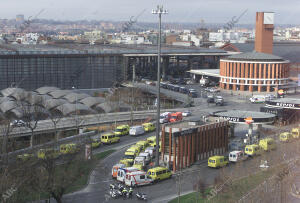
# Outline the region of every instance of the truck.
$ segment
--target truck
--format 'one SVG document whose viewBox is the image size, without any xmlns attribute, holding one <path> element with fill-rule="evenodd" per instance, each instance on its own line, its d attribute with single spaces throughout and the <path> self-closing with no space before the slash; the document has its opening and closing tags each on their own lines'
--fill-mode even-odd
<svg viewBox="0 0 300 203">
<path fill-rule="evenodd" d="M 175 112 L 177 113 L 172 113 L 171 115 L 170 122 L 175 122 L 183 120 L 182 119 L 182 112 Z"/>
<path fill-rule="evenodd" d="M 199 82 L 202 87 L 207 87 L 209 84 L 209 79 L 207 78 L 202 77 Z"/>
</svg>

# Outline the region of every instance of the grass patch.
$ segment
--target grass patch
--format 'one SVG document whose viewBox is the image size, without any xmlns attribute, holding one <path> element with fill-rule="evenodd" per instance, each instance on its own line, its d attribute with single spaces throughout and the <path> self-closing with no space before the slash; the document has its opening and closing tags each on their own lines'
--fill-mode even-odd
<svg viewBox="0 0 300 203">
<path fill-rule="evenodd" d="M 193 192 L 189 194 L 180 197 L 180 203 L 193 203 L 212 202 L 216 202 L 229 203 L 238 201 L 245 194 L 253 189 L 267 179 L 273 175 L 281 170 L 282 170 L 285 165 L 280 166 L 275 168 L 272 168 L 266 171 L 260 171 L 255 174 L 252 174 L 246 177 L 236 180 L 230 184 L 226 187 L 225 187 L 223 191 L 218 193 L 215 197 L 212 198 L 208 201 L 207 199 L 203 199 L 200 193 L 198 192 Z M 178 198 L 176 198 L 170 201 L 168 202 L 170 203 L 176 203 L 178 202 Z M 207 189 L 206 193 L 209 194 L 209 192 L 213 189 L 212 187 Z"/>
<path fill-rule="evenodd" d="M 103 159 L 116 151 L 115 149 L 110 149 L 112 150 L 108 150 L 97 154 L 93 155 L 93 159 L 98 160 L 99 160 Z"/>
<path fill-rule="evenodd" d="M 180 195 L 179 202 L 182 203 L 204 203 L 206 201 L 202 196 L 200 193 L 196 192 L 192 192 L 192 193 L 181 196 Z M 170 203 L 178 203 L 178 197 L 174 199 L 169 202 Z M 205 194 L 208 195 L 211 189 L 212 188 L 210 188 L 206 190 Z"/>
</svg>

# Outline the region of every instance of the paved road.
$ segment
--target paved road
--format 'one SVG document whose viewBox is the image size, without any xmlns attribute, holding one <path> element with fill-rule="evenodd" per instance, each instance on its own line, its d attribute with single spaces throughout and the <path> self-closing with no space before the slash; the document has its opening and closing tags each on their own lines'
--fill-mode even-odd
<svg viewBox="0 0 300 203">
<path fill-rule="evenodd" d="M 194 186 L 199 178 L 207 185 L 213 184 L 215 177 L 219 176 L 221 170 L 207 168 L 206 159 L 185 170 L 183 174 L 180 177 L 181 180 L 179 184 L 179 180 L 178 176 L 151 186 L 146 186 L 134 190 L 138 190 L 147 194 L 150 202 L 167 202 L 168 199 L 177 195 L 178 190 L 178 186 L 181 185 L 181 193 L 192 191 Z M 73 194 L 66 195 L 64 199 L 65 202 L 79 203 L 106 202 L 124 202 L 124 200 L 118 199 L 117 200 L 109 198 L 108 194 L 109 183 L 114 182 L 110 177 L 110 170 L 112 166 L 120 157 L 124 153 L 125 149 L 121 149 L 107 158 L 96 168 L 88 187 L 81 191 Z M 259 171 L 259 165 L 262 160 L 267 160 L 270 166 L 278 164 L 284 158 L 291 158 L 298 155 L 292 150 L 299 146 L 299 140 L 298 142 L 283 144 L 279 145 L 275 151 L 265 153 L 266 156 L 262 156 L 250 159 L 242 163 L 242 165 L 232 164 L 225 168 L 225 174 L 229 174 L 235 178 L 238 176 L 245 176 L 252 172 Z M 135 198 L 132 200 L 125 200 L 125 202 L 138 202 Z M 239 170 L 239 173 L 232 173 L 236 170 Z"/>
<path fill-rule="evenodd" d="M 111 178 L 111 169 L 114 164 L 118 162 L 126 149 L 122 147 L 135 141 L 124 137 L 118 148 L 119 150 L 104 160 L 98 166 L 93 173 L 89 185 L 81 191 L 71 194 L 65 196 L 64 201 L 67 202 L 77 203 L 88 202 L 119 202 L 123 201 L 128 202 L 136 202 L 136 199 L 130 200 L 117 200 L 111 199 L 108 195 L 109 189 L 108 191 L 109 184 L 114 181 Z M 213 184 L 214 178 L 218 176 L 220 171 L 208 168 L 205 160 L 184 171 L 186 172 L 181 177 L 182 193 L 192 191 L 197 178 L 194 177 L 201 177 L 206 184 Z M 165 202 L 164 198 L 171 196 L 176 195 L 178 190 L 177 186 L 178 178 L 174 177 L 173 178 L 151 186 L 145 186 L 137 189 L 145 193 L 149 196 L 150 202 Z M 236 108 L 236 109 L 253 110 L 258 110 L 261 105 L 255 105 L 248 102 L 231 99 L 234 100 L 227 103 L 229 104 L 224 106 L 207 105 L 206 102 L 199 106 L 190 108 L 194 115 L 205 112 L 210 112 L 220 110 L 224 110 Z M 241 136 L 245 134 L 247 129 L 246 125 L 238 127 L 236 131 L 237 135 Z M 254 162 L 258 162 L 253 159 L 246 163 L 245 168 L 249 165 L 253 165 Z M 229 171 L 233 169 L 234 165 L 231 165 L 225 169 Z M 105 146 L 107 149 L 109 149 L 109 146 Z M 143 137 L 139 137 L 140 140 Z M 103 151 L 104 149 L 98 149 Z"/>
<path fill-rule="evenodd" d="M 57 124 L 57 129 L 75 129 L 77 125 L 80 129 L 82 127 L 106 123 L 111 123 L 130 120 L 130 112 L 122 112 L 120 113 L 95 114 L 74 117 L 70 117 L 62 118 Z M 38 122 L 37 127 L 34 131 L 36 133 L 41 132 L 54 131 L 54 126 L 52 121 L 50 120 L 42 120 Z M 13 128 L 12 132 L 10 133 L 11 137 L 15 136 L 18 137 L 23 136 L 30 135 L 30 131 L 28 128 L 22 127 L 16 127 L 18 128 Z M 134 120 L 139 119 L 146 119 L 155 115 L 155 111 L 141 111 L 139 112 L 134 112 L 133 114 L 133 118 Z"/>
</svg>

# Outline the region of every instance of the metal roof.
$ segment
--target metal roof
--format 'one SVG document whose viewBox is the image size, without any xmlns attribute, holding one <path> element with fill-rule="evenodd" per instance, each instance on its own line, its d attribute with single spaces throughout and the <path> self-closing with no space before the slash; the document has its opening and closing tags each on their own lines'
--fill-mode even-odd
<svg viewBox="0 0 300 203">
<path fill-rule="evenodd" d="M 54 98 L 61 98 L 70 93 L 72 93 L 72 91 L 70 90 L 62 90 L 58 89 L 60 90 L 56 90 L 49 93 L 49 95 L 53 97 Z"/>
<path fill-rule="evenodd" d="M 71 103 L 73 103 L 80 100 L 85 98 L 90 97 L 90 95 L 82 93 L 81 94 L 73 92 L 72 92 L 68 94 L 63 97 Z"/>
<path fill-rule="evenodd" d="M 238 54 L 232 55 L 222 60 L 235 60 L 244 61 L 253 60 L 272 61 L 283 61 L 285 60 L 281 57 L 270 54 L 263 53 L 252 51 L 254 52 L 249 52 Z"/>
<path fill-rule="evenodd" d="M 47 87 L 41 87 L 37 89 L 36 88 L 36 92 L 38 92 L 40 94 L 46 94 L 53 91 L 58 90 L 60 89 L 56 87 L 51 87 L 45 86 Z"/>
<path fill-rule="evenodd" d="M 197 69 L 188 71 L 186 71 L 191 73 L 193 74 L 200 75 L 209 76 L 216 77 L 220 77 L 220 69 Z"/>
<path fill-rule="evenodd" d="M 77 112 L 79 112 L 79 114 L 87 114 L 94 113 L 94 111 L 88 107 L 84 105 L 79 103 L 75 104 L 71 104 L 68 103 L 64 104 L 63 104 L 55 108 L 58 110 L 64 115 L 66 116 L 67 115 L 73 114 Z"/>
<path fill-rule="evenodd" d="M 6 45 L 7 49 L 0 50 L 0 55 L 58 55 L 65 54 L 63 55 L 85 54 L 116 54 L 120 55 L 133 54 L 157 54 L 157 49 L 156 45 L 95 45 L 77 44 L 68 44 L 46 45 L 40 44 L 32 45 L 12 44 Z M 218 55 L 229 55 L 226 51 L 219 49 L 215 49 L 195 47 L 168 46 L 162 46 L 161 51 L 162 55 L 167 54 L 191 54 Z"/>
<path fill-rule="evenodd" d="M 67 103 L 67 101 L 63 99 L 49 99 L 44 102 L 44 107 L 49 110 L 50 110 L 57 107 L 58 106 L 62 105 L 63 104 Z"/>
<path fill-rule="evenodd" d="M 87 106 L 90 107 L 91 107 L 98 104 L 103 103 L 105 102 L 105 98 L 101 97 L 87 97 L 85 98 L 81 100 L 80 99 L 80 103 L 82 103 Z"/>
</svg>

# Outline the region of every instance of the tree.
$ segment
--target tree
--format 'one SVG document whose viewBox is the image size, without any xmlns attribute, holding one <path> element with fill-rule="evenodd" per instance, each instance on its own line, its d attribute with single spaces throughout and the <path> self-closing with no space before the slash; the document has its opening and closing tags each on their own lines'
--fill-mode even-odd
<svg viewBox="0 0 300 203">
<path fill-rule="evenodd" d="M 37 192 L 41 193 L 46 193 L 53 197 L 58 203 L 62 203 L 62 197 L 68 190 L 78 179 L 82 175 L 87 164 L 83 157 L 84 152 L 83 147 L 78 146 L 78 150 L 74 153 L 67 154 L 57 157 L 55 153 L 55 149 L 46 153 L 45 158 L 39 160 L 39 167 L 34 168 L 37 175 L 35 180 L 35 184 L 30 186 Z M 57 164 L 61 162 L 63 164 Z"/>
<path fill-rule="evenodd" d="M 24 99 L 25 100 L 17 101 L 17 107 L 21 115 L 22 120 L 25 122 L 25 127 L 29 129 L 31 132 L 30 143 L 30 147 L 33 147 L 34 143 L 34 132 L 37 127 L 39 121 L 44 119 L 48 117 L 48 115 L 46 111 L 43 107 L 43 98 L 37 95 L 33 94 L 29 92 Z"/>
</svg>

